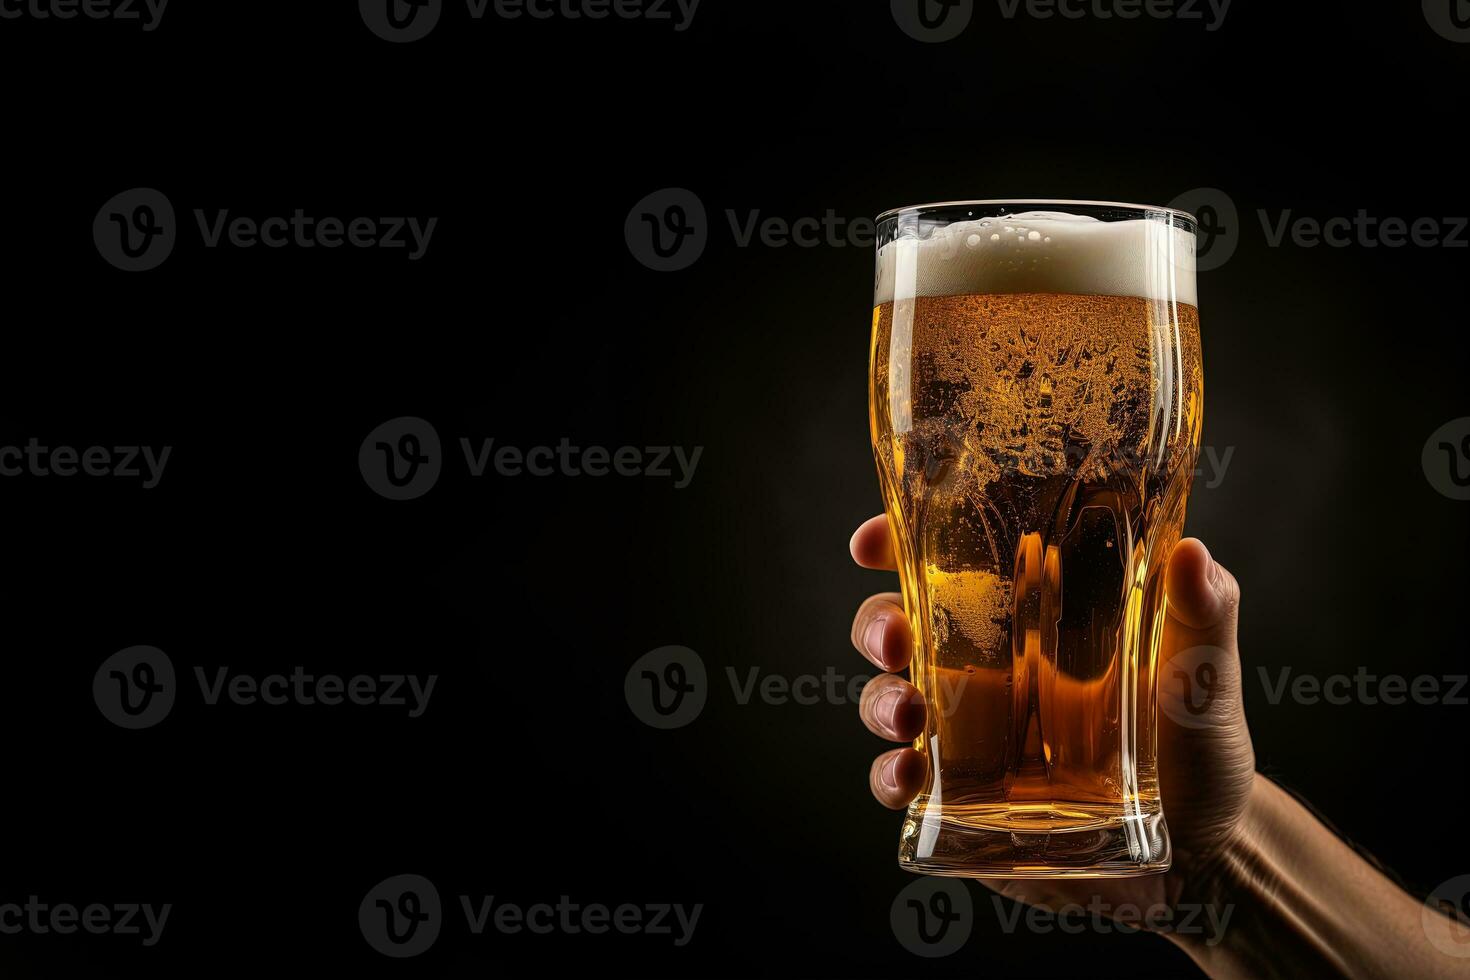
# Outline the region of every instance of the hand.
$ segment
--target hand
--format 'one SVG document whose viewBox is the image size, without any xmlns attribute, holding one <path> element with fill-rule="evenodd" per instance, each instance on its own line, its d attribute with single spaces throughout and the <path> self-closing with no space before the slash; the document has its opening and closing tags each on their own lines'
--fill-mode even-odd
<svg viewBox="0 0 1470 980">
<path fill-rule="evenodd" d="M 979 879 L 987 886 L 1012 899 L 1053 909 L 1071 904 L 1145 910 L 1162 905 L 1174 909 L 1182 902 L 1202 902 L 1215 895 L 1218 866 L 1241 828 L 1255 780 L 1254 755 L 1242 708 L 1240 661 L 1236 642 L 1239 589 L 1233 575 L 1213 560 L 1198 539 L 1184 539 L 1173 549 L 1166 572 L 1168 614 L 1162 640 L 1160 678 L 1170 678 L 1169 663 L 1177 655 L 1206 647 L 1216 672 L 1214 696 L 1196 728 L 1178 725 L 1164 711 L 1159 714 L 1159 777 L 1164 813 L 1174 847 L 1173 866 L 1167 874 L 1115 879 Z M 924 730 L 925 707 L 918 689 L 892 673 L 908 666 L 914 642 L 899 593 L 880 593 L 863 602 L 855 618 L 851 635 L 857 649 L 884 672 L 864 687 L 859 714 L 869 730 L 892 741 L 910 742 Z M 921 753 L 907 746 L 876 757 L 870 771 L 870 787 L 879 801 L 893 809 L 905 807 L 922 788 L 927 764 Z M 851 539 L 851 555 L 863 567 L 894 571 L 897 567 L 885 516 L 866 521 Z"/>
<path fill-rule="evenodd" d="M 1211 699 L 1187 727 L 1160 711 L 1158 736 L 1160 792 L 1174 850 L 1172 869 L 1161 875 L 1104 879 L 978 879 L 1008 898 L 1058 911 L 1071 904 L 1121 917 L 1127 905 L 1129 926 L 1156 924 L 1212 978 L 1331 976 L 1462 978 L 1470 958 L 1470 932 L 1464 919 L 1408 894 L 1355 852 L 1286 792 L 1254 771 L 1254 755 L 1243 712 L 1236 630 L 1240 592 L 1235 580 L 1196 539 L 1184 539 L 1173 549 L 1165 575 L 1168 612 L 1161 644 L 1159 678 L 1173 680 L 1172 661 L 1193 674 L 1202 651 L 1216 672 Z M 851 634 L 857 648 L 885 672 L 864 687 L 859 712 L 868 729 L 892 741 L 909 741 L 924 730 L 925 706 L 917 689 L 892 673 L 907 667 L 914 643 L 900 594 L 883 592 L 861 604 Z M 880 754 L 869 770 L 873 795 L 890 808 L 903 808 L 923 787 L 926 759 L 911 747 Z M 896 570 L 885 516 L 866 521 L 851 539 L 852 556 L 863 567 Z M 1170 930 L 1167 924 L 1212 913 L 1216 934 Z M 1178 915 L 1151 920 L 1139 916 L 1161 906 Z M 1161 684 L 1161 699 L 1179 693 Z"/>
</svg>

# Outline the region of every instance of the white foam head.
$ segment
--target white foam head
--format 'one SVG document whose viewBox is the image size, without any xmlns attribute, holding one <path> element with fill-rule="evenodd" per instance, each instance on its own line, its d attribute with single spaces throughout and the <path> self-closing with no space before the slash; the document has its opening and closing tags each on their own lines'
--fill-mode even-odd
<svg viewBox="0 0 1470 980">
<path fill-rule="evenodd" d="M 1091 216 L 1041 210 L 958 222 L 936 229 L 928 238 L 899 237 L 878 250 L 874 305 L 921 296 L 1032 292 L 1126 296 L 1196 305 L 1194 235 L 1184 227 L 1154 219 L 1103 221 Z"/>
</svg>

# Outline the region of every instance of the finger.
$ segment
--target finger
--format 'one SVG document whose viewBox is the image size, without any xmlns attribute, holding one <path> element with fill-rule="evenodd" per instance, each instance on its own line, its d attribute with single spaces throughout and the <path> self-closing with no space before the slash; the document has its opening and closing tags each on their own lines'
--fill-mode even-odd
<svg viewBox="0 0 1470 980">
<path fill-rule="evenodd" d="M 1187 538 L 1174 546 L 1165 573 L 1168 615 L 1164 624 L 1158 684 L 1159 764 L 1170 819 L 1178 827 L 1220 825 L 1222 800 L 1247 799 L 1256 768 L 1242 697 L 1242 667 L 1237 642 L 1240 589 L 1233 575 L 1212 558 L 1202 542 Z M 1183 774 L 1174 779 L 1164 774 Z"/>
<path fill-rule="evenodd" d="M 897 563 L 894 556 L 886 515 L 879 515 L 866 521 L 859 527 L 850 540 L 850 550 L 853 558 L 859 565 L 868 568 L 893 571 L 897 570 Z"/>
<path fill-rule="evenodd" d="M 912 636 L 907 618 L 901 605 L 902 597 L 897 593 L 880 593 L 864 601 L 854 619 L 851 636 L 854 646 L 877 667 L 888 672 L 900 670 L 908 665 L 912 652 Z"/>
<path fill-rule="evenodd" d="M 1177 726 L 1183 738 L 1202 733 L 1214 736 L 1233 733 L 1235 738 L 1244 735 L 1243 700 L 1241 694 L 1242 671 L 1237 642 L 1240 589 L 1233 575 L 1215 560 L 1198 539 L 1185 539 L 1173 548 L 1165 574 L 1168 615 L 1164 625 L 1158 692 L 1162 726 Z"/>
<path fill-rule="evenodd" d="M 865 685 L 860 695 L 859 715 L 866 727 L 875 734 L 893 741 L 912 741 L 923 730 L 925 718 L 924 699 L 915 687 L 902 679 L 891 675 L 879 675 Z"/>
<path fill-rule="evenodd" d="M 1181 641 L 1187 641 L 1187 645 L 1209 645 L 1235 651 L 1240 588 L 1233 575 L 1213 559 L 1203 543 L 1193 537 L 1179 541 L 1171 553 L 1165 581 L 1169 615 Z"/>
<path fill-rule="evenodd" d="M 917 795 L 923 785 L 925 766 L 924 757 L 912 748 L 899 748 L 877 756 L 870 769 L 870 788 L 876 799 L 889 809 L 902 809 Z"/>
</svg>

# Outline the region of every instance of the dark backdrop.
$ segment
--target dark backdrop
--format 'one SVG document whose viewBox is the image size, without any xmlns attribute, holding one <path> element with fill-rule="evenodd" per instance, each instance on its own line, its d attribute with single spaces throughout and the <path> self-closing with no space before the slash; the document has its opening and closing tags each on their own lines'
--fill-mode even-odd
<svg viewBox="0 0 1470 980">
<path fill-rule="evenodd" d="M 868 797 L 868 759 L 883 748 L 846 704 L 739 703 L 726 676 L 863 675 L 847 634 L 858 601 L 894 583 L 847 560 L 848 534 L 880 506 L 865 422 L 872 246 L 739 247 L 726 216 L 863 218 L 895 205 L 969 197 L 1064 197 L 1165 203 L 1196 188 L 1219 188 L 1238 209 L 1231 260 L 1199 277 L 1207 383 L 1206 445 L 1235 452 L 1218 487 L 1195 486 L 1187 524 L 1242 581 L 1247 708 L 1260 765 L 1303 794 L 1421 893 L 1470 868 L 1466 837 L 1446 824 L 1463 794 L 1465 706 L 1270 705 L 1253 672 L 1463 674 L 1468 504 L 1435 491 L 1419 462 L 1431 431 L 1469 412 L 1462 296 L 1470 249 L 1270 246 L 1258 216 L 1449 218 L 1470 213 L 1456 131 L 1470 47 L 1438 36 L 1415 5 L 1375 12 L 1238 3 L 1214 32 L 1197 21 L 1006 18 L 985 3 L 959 40 L 923 45 L 900 32 L 886 4 L 703 2 L 687 32 L 649 21 L 471 20 L 455 3 L 423 41 L 391 45 L 368 32 L 353 4 L 179 4 L 151 31 L 114 21 L 0 20 L 5 112 L 5 350 L 0 445 L 172 446 L 159 486 L 101 477 L 2 478 L 8 802 L 0 901 L 174 904 L 157 946 L 122 936 L 0 935 L 0 963 L 9 975 L 259 975 L 267 971 L 527 976 L 601 968 L 661 976 L 924 976 L 1190 973 L 1188 960 L 1155 937 L 1004 933 L 979 887 L 975 935 L 958 955 L 920 960 L 894 940 L 888 907 L 909 878 L 894 865 L 899 818 Z M 302 208 L 315 215 L 438 217 L 429 251 L 202 248 L 192 209 L 265 216 Z M 203 705 L 192 670 L 439 675 L 422 718 L 389 707 Z M 704 903 L 692 943 L 647 935 L 466 935 L 458 894 L 515 902 Z M 522 445 L 703 446 L 695 479 L 468 477 L 458 438 Z M 410 961 L 380 957 L 358 931 L 357 906 L 381 879 L 409 872 L 433 880 L 451 919 L 433 949 Z M 103 261 L 90 229 L 104 201 L 133 187 L 157 187 L 177 209 L 179 243 L 158 269 L 126 274 Z M 401 415 L 428 419 L 444 442 L 444 473 L 419 500 L 390 502 L 365 484 L 356 456 L 371 429 Z M 90 694 L 101 661 L 136 643 L 166 651 L 182 688 L 170 716 L 140 732 L 111 725 Z M 676 732 L 643 725 L 623 697 L 630 664 L 665 644 L 697 650 L 710 675 L 704 713 Z M 624 219 L 643 196 L 687 187 L 707 209 L 708 248 L 687 270 L 655 273 L 629 254 Z"/>
</svg>

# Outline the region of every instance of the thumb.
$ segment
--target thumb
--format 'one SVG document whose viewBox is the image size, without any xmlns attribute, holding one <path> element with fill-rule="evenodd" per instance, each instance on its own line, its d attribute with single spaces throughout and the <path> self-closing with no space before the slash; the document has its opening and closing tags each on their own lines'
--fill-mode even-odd
<svg viewBox="0 0 1470 980">
<path fill-rule="evenodd" d="M 1243 707 L 1241 662 L 1237 644 L 1237 621 L 1241 590 L 1232 574 L 1212 559 L 1202 542 L 1187 538 L 1174 546 L 1165 572 L 1166 612 L 1160 654 L 1160 673 L 1157 681 L 1160 782 L 1180 864 L 1186 866 L 1207 850 L 1218 846 L 1223 834 L 1237 826 L 1254 782 L 1255 759 Z"/>
<path fill-rule="evenodd" d="M 1166 573 L 1166 588 L 1170 618 L 1191 640 L 1235 649 L 1240 588 L 1233 575 L 1214 560 L 1203 543 L 1195 538 L 1187 538 L 1180 541 L 1172 551 Z"/>
<path fill-rule="evenodd" d="M 1228 727 L 1242 721 L 1241 668 L 1237 639 L 1240 588 L 1233 575 L 1213 559 L 1201 541 L 1190 538 L 1180 541 L 1172 551 L 1165 574 L 1167 617 L 1164 625 L 1159 684 L 1159 708 L 1169 719 L 1187 729 Z"/>
</svg>

